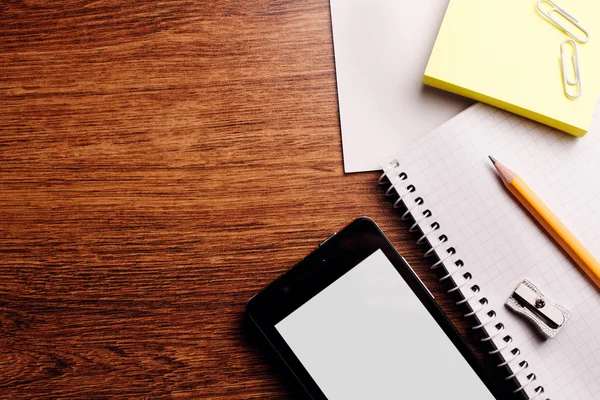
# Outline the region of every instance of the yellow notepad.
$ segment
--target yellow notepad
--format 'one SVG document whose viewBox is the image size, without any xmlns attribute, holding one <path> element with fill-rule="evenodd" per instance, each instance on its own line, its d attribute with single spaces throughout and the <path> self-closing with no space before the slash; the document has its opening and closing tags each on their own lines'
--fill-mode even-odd
<svg viewBox="0 0 600 400">
<path fill-rule="evenodd" d="M 563 41 L 570 38 L 537 11 L 537 0 L 451 0 L 446 13 L 423 79 L 423 83 L 481 101 L 540 122 L 577 136 L 583 136 L 590 127 L 600 89 L 600 0 L 555 0 L 557 4 L 572 14 L 589 33 L 590 37 L 586 44 L 577 44 L 583 93 L 578 99 L 572 100 L 566 97 L 563 89 L 560 46 Z"/>
</svg>

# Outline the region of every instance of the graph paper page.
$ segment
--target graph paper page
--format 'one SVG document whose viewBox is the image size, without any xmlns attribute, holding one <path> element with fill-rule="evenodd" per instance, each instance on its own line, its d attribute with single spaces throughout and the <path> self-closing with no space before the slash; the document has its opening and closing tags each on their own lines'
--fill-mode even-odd
<svg viewBox="0 0 600 400">
<path fill-rule="evenodd" d="M 517 202 L 502 184 L 488 157 L 492 155 L 521 176 L 596 257 L 600 259 L 600 115 L 598 106 L 589 134 L 580 139 L 486 105 L 476 104 L 413 144 L 407 152 L 396 157 L 428 209 L 433 213 L 432 219 L 441 225 L 440 232 L 448 236 L 458 255 L 474 274 L 485 295 L 530 365 L 525 375 L 534 372 L 546 390 L 542 398 L 581 400 L 600 399 L 600 291 Z M 556 338 L 545 340 L 530 323 L 506 308 L 503 303 L 525 277 L 529 279 L 547 296 L 571 312 L 572 316 Z M 526 391 L 532 394 L 533 383 Z"/>
</svg>

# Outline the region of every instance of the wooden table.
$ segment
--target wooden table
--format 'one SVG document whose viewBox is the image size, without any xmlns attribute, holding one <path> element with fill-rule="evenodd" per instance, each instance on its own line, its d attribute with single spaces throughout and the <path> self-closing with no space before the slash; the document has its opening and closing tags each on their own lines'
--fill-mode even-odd
<svg viewBox="0 0 600 400">
<path fill-rule="evenodd" d="M 473 341 L 472 335 L 422 260 L 422 252 L 376 184 L 377 173 L 344 175 L 343 168 L 328 0 L 286 1 L 80 1 L 3 1 L 0 9 L 0 398 L 176 398 L 248 399 L 293 398 L 278 372 L 247 339 L 243 322 L 244 305 L 249 298 L 313 249 L 321 240 L 362 214 L 374 218 L 438 297 L 462 332 Z"/>
</svg>

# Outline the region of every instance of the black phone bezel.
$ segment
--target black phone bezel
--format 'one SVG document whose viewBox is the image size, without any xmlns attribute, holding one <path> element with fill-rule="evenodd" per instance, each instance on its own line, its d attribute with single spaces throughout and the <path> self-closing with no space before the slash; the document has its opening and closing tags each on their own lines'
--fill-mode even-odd
<svg viewBox="0 0 600 400">
<path fill-rule="evenodd" d="M 327 398 L 276 329 L 275 325 L 380 248 L 419 299 L 490 391 L 496 399 L 513 398 L 503 385 L 499 385 L 494 379 L 436 302 L 432 295 L 374 222 L 370 218 L 362 217 L 354 221 L 340 232 L 329 239 L 299 263 L 250 300 L 246 307 L 247 316 L 296 379 L 309 398 L 317 400 L 326 400 Z"/>
</svg>

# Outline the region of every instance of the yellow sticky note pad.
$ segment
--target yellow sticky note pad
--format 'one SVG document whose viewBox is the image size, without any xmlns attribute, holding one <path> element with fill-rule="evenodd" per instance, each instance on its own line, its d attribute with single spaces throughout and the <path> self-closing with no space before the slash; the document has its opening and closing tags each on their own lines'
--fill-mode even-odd
<svg viewBox="0 0 600 400">
<path fill-rule="evenodd" d="M 588 32 L 590 36 L 586 44 L 577 43 L 583 94 L 578 98 L 573 100 L 566 97 L 563 88 L 561 61 L 561 43 L 570 38 L 537 10 L 537 0 L 451 0 L 424 75 L 423 83 L 481 101 L 540 122 L 577 136 L 583 136 L 589 129 L 600 90 L 600 1 L 590 0 L 555 0 L 557 4 L 573 15 Z"/>
</svg>

